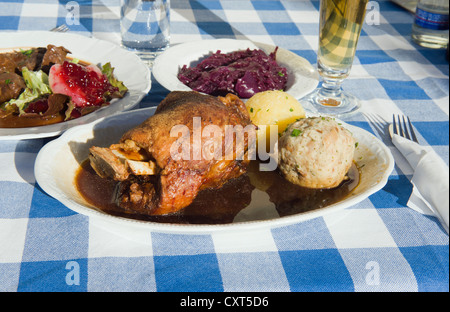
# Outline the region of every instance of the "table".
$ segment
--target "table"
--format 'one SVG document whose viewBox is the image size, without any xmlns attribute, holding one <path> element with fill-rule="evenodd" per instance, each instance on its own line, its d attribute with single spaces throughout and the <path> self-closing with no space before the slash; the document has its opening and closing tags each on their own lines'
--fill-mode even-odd
<svg viewBox="0 0 450 312">
<path fill-rule="evenodd" d="M 321 217 L 289 226 L 245 233 L 223 233 L 199 235 L 188 235 L 152 232 L 138 237 L 125 237 L 92 224 L 87 217 L 73 212 L 43 192 L 34 179 L 33 170 L 34 160 L 41 147 L 54 138 L 13 141 L 0 141 L 0 292 L 45 292 L 49 291 L 88 292 L 104 291 L 193 292 L 366 292 L 379 291 L 410 292 L 449 291 L 449 237 L 435 217 L 422 215 L 406 206 L 412 187 L 410 181 L 412 170 L 390 141 L 387 133 L 379 132 L 366 116 L 374 114 L 389 122 L 393 113 L 404 113 L 411 118 L 422 144 L 431 146 L 448 165 L 449 159 L 449 65 L 444 50 L 432 50 L 419 47 L 410 40 L 412 15 L 391 1 L 370 1 L 351 75 L 343 86 L 362 100 L 362 112 L 345 121 L 370 131 L 389 147 L 396 161 L 395 168 L 383 189 L 356 205 L 327 217 Z M 200 39 L 229 38 L 244 38 L 287 48 L 315 65 L 318 36 L 319 1 L 171 0 L 171 44 Z M 119 0 L 88 1 L 4 0 L 0 2 L 0 41 L 3 31 L 47 30 L 63 23 L 68 24 L 71 32 L 119 43 Z M 153 79 L 152 88 L 139 107 L 156 106 L 168 92 Z"/>
</svg>

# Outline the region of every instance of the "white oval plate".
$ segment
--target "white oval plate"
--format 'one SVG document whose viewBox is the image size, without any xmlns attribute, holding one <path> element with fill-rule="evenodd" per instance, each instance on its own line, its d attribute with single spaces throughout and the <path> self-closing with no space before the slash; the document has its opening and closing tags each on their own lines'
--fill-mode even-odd
<svg viewBox="0 0 450 312">
<path fill-rule="evenodd" d="M 30 139 L 55 136 L 72 127 L 92 122 L 100 118 L 115 114 L 125 110 L 129 110 L 138 104 L 145 95 L 149 92 L 151 87 L 150 70 L 136 55 L 110 42 L 75 34 L 67 33 L 60 33 L 44 31 L 36 31 L 34 32 L 9 32 L 1 34 L 0 47 L 0 52 L 6 52 L 13 49 L 36 47 L 45 47 L 49 44 L 67 47 L 71 52 L 70 56 L 95 64 L 104 64 L 108 62 L 115 68 L 114 73 L 119 80 L 122 80 L 129 90 L 125 96 L 121 99 L 113 100 L 110 105 L 102 108 L 94 112 L 79 118 L 65 122 L 55 124 L 36 127 L 18 128 L 0 128 L 0 140 Z"/>
<path fill-rule="evenodd" d="M 35 164 L 35 174 L 36 180 L 43 190 L 66 206 L 74 211 L 87 216 L 96 224 L 110 231 L 118 231 L 129 234 L 141 231 L 152 231 L 174 233 L 184 233 L 197 234 L 221 231 L 253 230 L 259 228 L 272 228 L 291 224 L 307 220 L 349 207 L 365 199 L 370 195 L 380 190 L 386 183 L 388 178 L 394 167 L 394 161 L 389 149 L 377 138 L 365 130 L 344 123 L 345 127 L 351 131 L 359 143 L 355 155 L 355 160 L 361 169 L 361 176 L 360 183 L 353 193 L 340 202 L 323 208 L 285 217 L 276 216 L 276 212 L 272 203 L 255 188 L 252 194 L 252 202 L 235 217 L 235 223 L 215 225 L 194 225 L 162 223 L 135 220 L 109 215 L 100 211 L 84 200 L 78 191 L 74 183 L 77 170 L 82 162 L 88 157 L 90 147 L 94 145 L 101 146 L 107 146 L 118 141 L 125 131 L 139 124 L 154 113 L 155 107 L 135 110 L 106 118 L 93 123 L 76 127 L 68 130 L 61 136 L 45 145 L 38 154 Z"/>
<path fill-rule="evenodd" d="M 157 57 L 152 70 L 155 78 L 162 86 L 171 91 L 179 90 L 184 91 L 192 90 L 177 78 L 178 71 L 185 65 L 190 66 L 194 66 L 202 60 L 219 50 L 223 53 L 229 53 L 234 51 L 250 49 L 261 49 L 268 54 L 273 52 L 276 47 L 271 45 L 244 40 L 224 39 L 218 39 L 214 40 L 206 40 L 179 44 L 170 48 Z M 305 59 L 290 51 L 278 47 L 276 58 L 278 64 L 286 68 L 288 73 L 288 79 L 286 92 L 298 99 L 303 97 L 313 91 L 317 86 L 319 82 L 319 75 L 316 69 Z"/>
</svg>

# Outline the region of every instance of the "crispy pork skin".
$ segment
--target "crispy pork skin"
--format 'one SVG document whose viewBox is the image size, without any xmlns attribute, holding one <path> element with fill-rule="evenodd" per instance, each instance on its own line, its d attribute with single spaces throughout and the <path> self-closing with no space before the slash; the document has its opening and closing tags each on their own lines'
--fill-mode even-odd
<svg viewBox="0 0 450 312">
<path fill-rule="evenodd" d="M 118 144 L 105 148 L 92 147 L 90 158 L 92 167 L 100 175 L 121 181 L 117 192 L 117 204 L 126 211 L 154 215 L 159 215 L 173 213 L 189 205 L 197 195 L 200 190 L 208 188 L 219 188 L 229 180 L 238 177 L 247 170 L 249 148 L 254 145 L 254 137 L 245 135 L 244 144 L 235 144 L 232 149 L 227 149 L 225 145 L 226 126 L 238 126 L 255 128 L 250 119 L 244 104 L 234 94 L 219 98 L 194 92 L 173 91 L 157 107 L 155 114 L 138 126 L 125 133 Z M 196 157 L 194 138 L 196 118 L 201 121 L 201 130 L 211 124 L 221 131 L 219 136 L 201 136 L 201 150 L 220 145 L 224 154 L 219 157 Z M 174 148 L 189 145 L 188 157 L 174 157 Z M 173 130 L 180 126 L 189 129 L 189 135 L 174 135 Z M 138 168 L 149 174 L 138 174 L 132 172 L 133 168 Z"/>
</svg>

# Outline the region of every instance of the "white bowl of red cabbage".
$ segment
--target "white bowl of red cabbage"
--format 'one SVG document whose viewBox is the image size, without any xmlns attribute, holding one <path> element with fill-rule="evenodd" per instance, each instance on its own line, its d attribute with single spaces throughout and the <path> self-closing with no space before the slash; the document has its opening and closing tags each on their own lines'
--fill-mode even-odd
<svg viewBox="0 0 450 312">
<path fill-rule="evenodd" d="M 156 59 L 153 69 L 153 74 L 156 80 L 164 87 L 170 91 L 181 90 L 194 90 L 199 92 L 216 96 L 221 96 L 231 93 L 238 95 L 242 99 L 247 99 L 259 92 L 270 90 L 283 90 L 298 99 L 313 91 L 318 86 L 319 76 L 316 69 L 304 58 L 283 48 L 247 40 L 217 39 L 178 44 L 167 50 Z"/>
</svg>

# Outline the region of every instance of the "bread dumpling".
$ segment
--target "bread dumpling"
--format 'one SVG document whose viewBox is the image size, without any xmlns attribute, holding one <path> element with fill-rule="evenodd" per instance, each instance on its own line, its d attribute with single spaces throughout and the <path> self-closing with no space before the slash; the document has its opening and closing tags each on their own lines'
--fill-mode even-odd
<svg viewBox="0 0 450 312">
<path fill-rule="evenodd" d="M 325 117 L 308 117 L 300 120 L 291 124 L 279 139 L 279 169 L 286 179 L 292 183 L 305 187 L 312 188 L 330 188 L 337 187 L 344 179 L 352 164 L 355 150 L 355 140 L 350 132 L 339 124 L 333 118 Z"/>
</svg>

